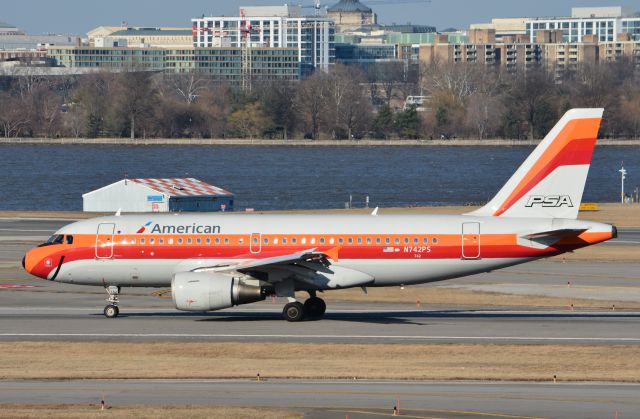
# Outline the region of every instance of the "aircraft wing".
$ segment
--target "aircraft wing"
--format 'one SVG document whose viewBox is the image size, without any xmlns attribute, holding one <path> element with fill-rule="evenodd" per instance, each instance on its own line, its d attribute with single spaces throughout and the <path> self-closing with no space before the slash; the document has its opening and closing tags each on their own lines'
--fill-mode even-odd
<svg viewBox="0 0 640 419">
<path fill-rule="evenodd" d="M 338 266 L 332 263 L 338 261 L 339 247 L 323 251 L 318 251 L 314 249 L 296 253 L 260 259 L 244 260 L 240 262 L 195 269 L 195 272 L 238 272 L 249 275 L 257 279 L 275 283 L 287 277 L 293 277 L 298 281 L 305 282 L 319 289 L 329 289 L 346 288 L 358 286 L 365 286 L 373 282 L 374 278 L 368 274 L 354 269 Z"/>
<path fill-rule="evenodd" d="M 245 260 L 237 263 L 232 263 L 202 268 L 198 268 L 197 271 L 214 271 L 221 272 L 236 271 L 245 273 L 258 270 L 263 270 L 277 268 L 283 268 L 289 266 L 298 266 L 307 268 L 316 271 L 323 271 L 331 265 L 331 260 L 338 260 L 337 248 L 324 252 L 319 252 L 315 249 L 284 255 L 266 258 Z"/>
</svg>

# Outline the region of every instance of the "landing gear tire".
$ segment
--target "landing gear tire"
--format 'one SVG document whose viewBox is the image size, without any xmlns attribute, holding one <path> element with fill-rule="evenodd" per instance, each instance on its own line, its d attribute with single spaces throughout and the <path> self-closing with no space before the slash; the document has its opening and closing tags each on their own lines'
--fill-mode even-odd
<svg viewBox="0 0 640 419">
<path fill-rule="evenodd" d="M 304 306 L 304 311 L 306 315 L 310 318 L 322 318 L 326 311 L 326 304 L 323 299 L 316 297 L 311 297 L 305 301 Z"/>
<path fill-rule="evenodd" d="M 118 316 L 119 312 L 118 304 L 119 300 L 118 299 L 118 295 L 120 291 L 120 286 L 106 286 L 105 289 L 110 297 L 106 300 L 109 304 L 104 308 L 104 313 L 105 317 L 110 318 L 114 318 Z"/>
<path fill-rule="evenodd" d="M 283 318 L 290 322 L 297 322 L 303 319 L 305 312 L 303 304 L 296 302 L 292 302 L 294 303 L 289 303 L 284 306 L 283 313 Z"/>
<path fill-rule="evenodd" d="M 107 305 L 104 309 L 104 313 L 105 317 L 109 318 L 113 318 L 117 317 L 119 313 L 119 309 L 118 306 L 110 304 L 111 305 Z"/>
</svg>

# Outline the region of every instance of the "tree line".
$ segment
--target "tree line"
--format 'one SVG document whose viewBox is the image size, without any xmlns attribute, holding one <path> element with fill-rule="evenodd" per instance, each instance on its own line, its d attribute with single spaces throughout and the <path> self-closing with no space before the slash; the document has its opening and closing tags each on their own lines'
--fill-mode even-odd
<svg viewBox="0 0 640 419">
<path fill-rule="evenodd" d="M 565 111 L 573 107 L 604 107 L 606 112 L 600 136 L 616 138 L 640 138 L 640 71 L 632 62 L 616 62 L 576 68 L 558 73 L 539 68 L 513 73 L 474 64 L 434 64 L 417 67 L 396 63 L 378 63 L 363 70 L 359 66 L 336 64 L 329 73 L 317 72 L 306 79 L 296 82 L 254 80 L 249 93 L 232 86 L 218 83 L 198 73 L 168 74 L 139 71 L 99 72 L 77 76 L 40 76 L 26 69 L 20 74 L 0 77 L 0 135 L 6 137 L 61 137 L 234 138 L 380 139 L 487 138 L 532 139 L 543 137 Z M 420 107 L 404 105 L 408 95 L 426 97 Z"/>
</svg>

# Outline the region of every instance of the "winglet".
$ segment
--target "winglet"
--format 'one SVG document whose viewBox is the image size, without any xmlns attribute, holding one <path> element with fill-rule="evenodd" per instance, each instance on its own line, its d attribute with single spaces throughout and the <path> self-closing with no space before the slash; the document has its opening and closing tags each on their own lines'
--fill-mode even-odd
<svg viewBox="0 0 640 419">
<path fill-rule="evenodd" d="M 377 216 L 378 214 L 379 207 L 376 207 L 371 214 L 373 216 Z"/>
<path fill-rule="evenodd" d="M 121 217 L 121 208 L 120 208 L 116 211 L 115 216 L 119 217 L 120 215 Z"/>
<path fill-rule="evenodd" d="M 335 262 L 339 261 L 339 252 L 342 246 L 338 246 L 323 252 L 327 257 Z"/>
</svg>

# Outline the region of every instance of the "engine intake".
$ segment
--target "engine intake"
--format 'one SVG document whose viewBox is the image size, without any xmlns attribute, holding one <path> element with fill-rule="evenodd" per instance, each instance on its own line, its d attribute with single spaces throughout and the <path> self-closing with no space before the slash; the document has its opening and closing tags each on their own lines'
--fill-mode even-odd
<svg viewBox="0 0 640 419">
<path fill-rule="evenodd" d="M 264 300 L 268 294 L 274 292 L 271 287 L 251 285 L 246 284 L 239 279 L 228 275 L 213 273 L 198 273 L 189 272 L 176 274 L 173 278 L 171 288 L 173 301 L 177 309 L 187 311 L 206 311 L 223 309 Z"/>
</svg>

